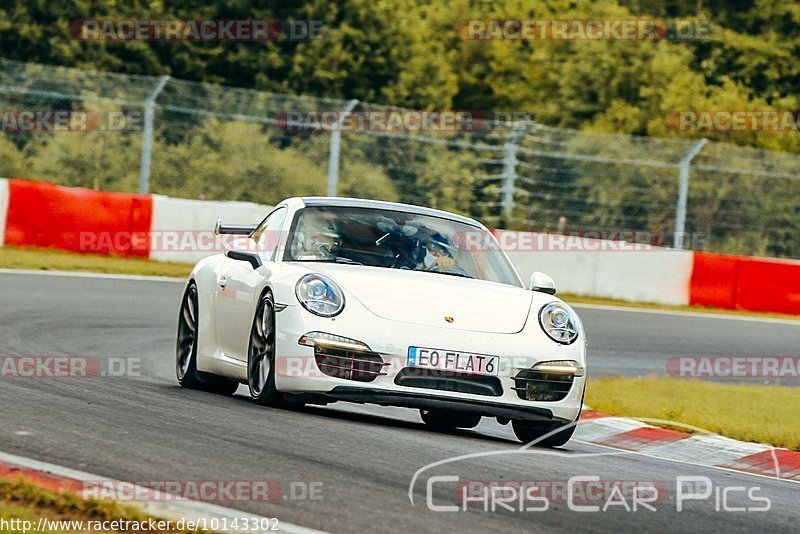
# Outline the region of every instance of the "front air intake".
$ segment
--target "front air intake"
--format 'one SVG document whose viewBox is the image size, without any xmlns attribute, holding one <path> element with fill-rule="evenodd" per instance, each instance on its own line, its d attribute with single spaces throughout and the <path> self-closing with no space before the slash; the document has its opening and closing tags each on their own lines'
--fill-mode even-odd
<svg viewBox="0 0 800 534">
<path fill-rule="evenodd" d="M 346 350 L 348 349 L 317 344 L 314 348 L 314 354 L 316 363 L 321 372 L 328 376 L 361 382 L 371 382 L 378 376 L 388 374 L 381 370 L 387 365 L 379 355 L 373 352 Z"/>
<path fill-rule="evenodd" d="M 501 396 L 503 392 L 500 380 L 496 377 L 471 374 L 452 371 L 423 369 L 406 367 L 399 372 L 394 381 L 398 386 L 412 387 L 488 396 Z"/>
<path fill-rule="evenodd" d="M 516 391 L 517 395 L 522 399 L 532 401 L 552 402 L 562 400 L 568 395 L 574 381 L 575 376 L 571 374 L 542 372 L 534 369 L 526 369 L 521 371 L 513 378 L 515 385 L 512 389 Z"/>
</svg>

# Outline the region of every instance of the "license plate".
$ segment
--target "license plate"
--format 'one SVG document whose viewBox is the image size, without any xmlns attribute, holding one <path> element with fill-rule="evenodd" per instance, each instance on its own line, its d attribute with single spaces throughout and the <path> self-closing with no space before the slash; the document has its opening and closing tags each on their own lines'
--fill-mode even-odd
<svg viewBox="0 0 800 534">
<path fill-rule="evenodd" d="M 469 373 L 497 376 L 499 371 L 499 357 L 473 353 L 411 346 L 408 350 L 407 366 L 413 367 Z"/>
</svg>

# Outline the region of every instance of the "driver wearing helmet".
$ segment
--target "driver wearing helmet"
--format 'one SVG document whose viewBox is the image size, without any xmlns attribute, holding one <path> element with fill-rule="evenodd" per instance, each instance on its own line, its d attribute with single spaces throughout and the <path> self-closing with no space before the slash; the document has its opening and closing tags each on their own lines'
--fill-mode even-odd
<svg viewBox="0 0 800 534">
<path fill-rule="evenodd" d="M 445 236 L 437 232 L 432 235 L 425 243 L 425 254 L 418 269 L 425 270 L 430 270 L 447 271 L 451 269 L 455 266 L 454 251 L 454 247 Z"/>
<path fill-rule="evenodd" d="M 334 260 L 338 254 L 341 243 L 341 236 L 334 223 L 326 218 L 321 218 L 317 220 L 304 220 L 303 229 L 297 239 L 297 250 L 293 251 L 295 258 L 301 261 L 325 261 Z"/>
</svg>

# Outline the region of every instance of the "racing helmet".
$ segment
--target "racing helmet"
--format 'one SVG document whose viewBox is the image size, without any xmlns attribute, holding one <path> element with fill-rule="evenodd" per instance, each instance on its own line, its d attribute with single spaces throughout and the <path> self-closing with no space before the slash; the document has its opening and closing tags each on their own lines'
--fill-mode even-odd
<svg viewBox="0 0 800 534">
<path fill-rule="evenodd" d="M 315 217 L 305 219 L 294 243 L 292 253 L 295 258 L 301 260 L 320 260 L 324 261 L 335 259 L 341 245 L 341 235 L 332 220 L 324 217 Z"/>
<path fill-rule="evenodd" d="M 432 254 L 440 256 L 446 255 L 452 258 L 455 257 L 456 248 L 445 235 L 435 231 L 425 243 L 425 245 Z"/>
</svg>

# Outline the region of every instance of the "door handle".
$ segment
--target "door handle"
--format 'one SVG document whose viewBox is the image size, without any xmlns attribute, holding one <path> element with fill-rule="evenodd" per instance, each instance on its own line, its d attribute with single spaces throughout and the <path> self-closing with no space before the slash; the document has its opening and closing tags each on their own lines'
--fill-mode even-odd
<svg viewBox="0 0 800 534">
<path fill-rule="evenodd" d="M 219 290 L 224 290 L 228 283 L 228 277 L 227 275 L 223 275 L 219 277 L 218 282 Z"/>
</svg>

